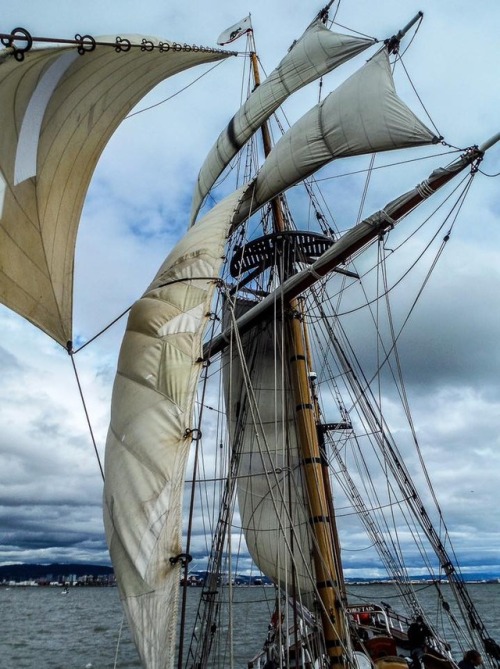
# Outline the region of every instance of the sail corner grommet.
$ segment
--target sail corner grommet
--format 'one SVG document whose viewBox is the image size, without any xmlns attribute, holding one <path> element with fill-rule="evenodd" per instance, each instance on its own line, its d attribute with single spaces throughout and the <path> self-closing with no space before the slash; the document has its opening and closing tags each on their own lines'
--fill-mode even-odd
<svg viewBox="0 0 500 669">
<path fill-rule="evenodd" d="M 202 431 L 200 429 L 192 428 L 194 429 L 188 428 L 187 428 L 183 436 L 185 440 L 186 439 L 190 436 L 193 441 L 197 441 L 201 439 L 202 435 Z"/>
<path fill-rule="evenodd" d="M 192 561 L 192 557 L 190 554 L 186 553 L 181 553 L 177 555 L 177 556 L 169 558 L 169 561 L 172 566 L 174 566 L 179 562 L 180 562 L 182 567 L 186 567 L 186 565 Z"/>
</svg>

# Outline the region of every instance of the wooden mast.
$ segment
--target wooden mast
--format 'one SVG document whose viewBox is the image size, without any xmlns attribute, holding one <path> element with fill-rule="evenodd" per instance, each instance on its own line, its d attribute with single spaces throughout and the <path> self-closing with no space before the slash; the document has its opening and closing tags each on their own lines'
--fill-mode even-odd
<svg viewBox="0 0 500 669">
<path fill-rule="evenodd" d="M 293 298 L 286 306 L 284 311 L 290 315 L 286 334 L 292 386 L 294 394 L 298 443 L 302 458 L 309 509 L 309 519 L 314 537 L 313 546 L 313 556 L 326 652 L 331 666 L 344 663 L 348 640 L 345 620 L 342 609 L 341 593 L 344 593 L 343 577 L 340 565 L 340 555 L 336 555 L 339 546 L 335 525 L 331 517 L 332 501 L 329 497 L 330 488 L 325 485 L 324 459 L 322 455 L 318 435 L 319 414 L 311 390 L 309 375 L 310 367 L 307 346 L 307 332 L 298 300 Z M 271 201 L 274 232 L 285 232 L 287 227 L 279 197 Z M 261 129 L 265 156 L 269 156 L 272 146 L 268 124 L 264 123 Z M 254 45 L 251 57 L 255 86 L 260 85 L 260 77 Z"/>
<path fill-rule="evenodd" d="M 289 360 L 292 373 L 292 385 L 294 390 L 298 441 L 302 455 L 309 507 L 309 520 L 314 536 L 313 554 L 316 578 L 316 586 L 320 600 L 323 629 L 326 650 L 331 665 L 344 663 L 347 644 L 346 624 L 342 609 L 341 594 L 344 590 L 342 573 L 340 567 L 340 556 L 334 553 L 339 544 L 335 537 L 336 529 L 330 514 L 331 505 L 323 474 L 323 459 L 318 438 L 318 429 L 319 417 L 316 412 L 316 406 L 311 392 L 305 330 L 306 326 L 298 308 L 297 300 L 292 300 L 289 306 L 293 315 L 289 324 Z"/>
</svg>

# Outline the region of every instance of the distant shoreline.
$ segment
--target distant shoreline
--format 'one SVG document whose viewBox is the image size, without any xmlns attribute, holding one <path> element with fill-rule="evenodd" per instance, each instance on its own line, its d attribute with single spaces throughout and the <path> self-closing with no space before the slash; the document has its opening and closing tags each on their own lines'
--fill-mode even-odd
<svg viewBox="0 0 500 669">
<path fill-rule="evenodd" d="M 19 564 L 0 565 L 0 586 L 53 587 L 115 587 L 116 583 L 113 568 L 108 565 L 82 564 L 71 563 L 31 564 Z M 236 587 L 245 587 L 272 586 L 271 581 L 264 576 L 249 576 L 237 573 L 233 578 L 233 582 Z M 346 586 L 369 586 L 394 585 L 394 580 L 389 578 L 369 579 L 357 578 L 346 578 Z M 468 584 L 500 584 L 500 578 L 497 574 L 489 573 L 487 574 L 465 576 L 464 581 Z M 191 571 L 189 587 L 201 587 L 207 576 L 207 571 Z M 442 584 L 449 583 L 447 578 L 422 578 L 414 577 L 409 581 L 414 585 L 432 584 L 438 582 Z"/>
</svg>

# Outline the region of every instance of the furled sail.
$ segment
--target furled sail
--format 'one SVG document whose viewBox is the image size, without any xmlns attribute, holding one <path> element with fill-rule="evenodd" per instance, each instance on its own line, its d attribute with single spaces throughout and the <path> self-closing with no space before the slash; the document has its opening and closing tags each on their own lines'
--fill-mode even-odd
<svg viewBox="0 0 500 669">
<path fill-rule="evenodd" d="M 262 84 L 255 89 L 220 135 L 207 157 L 199 173 L 192 204 L 191 223 L 195 220 L 204 199 L 222 172 L 239 150 L 257 130 L 283 102 L 288 96 L 310 82 L 331 71 L 373 44 L 374 40 L 361 38 L 332 32 L 318 19 L 313 22 L 296 42 L 277 67 Z"/>
<path fill-rule="evenodd" d="M 180 571 L 170 560 L 182 553 L 181 540 L 182 496 L 187 458 L 192 439 L 191 435 L 194 400 L 201 367 L 203 329 L 209 317 L 210 304 L 223 260 L 225 239 L 243 191 L 237 191 L 200 220 L 173 249 L 145 294 L 132 308 L 121 349 L 113 392 L 111 422 L 107 438 L 105 462 L 105 526 L 113 565 L 132 632 L 144 667 L 173 667 L 175 652 L 177 609 Z"/>
<path fill-rule="evenodd" d="M 97 44 L 94 50 L 79 55 L 76 44 L 27 51 L 20 62 L 5 49 L 0 60 L 0 243 L 0 301 L 32 322 L 64 346 L 72 337 L 72 299 L 74 250 L 79 221 L 85 195 L 98 158 L 115 129 L 135 104 L 159 82 L 176 73 L 198 64 L 214 61 L 232 55 L 226 52 L 186 48 L 179 44 L 134 35 L 121 38 L 121 44 L 144 45 L 118 50 L 115 44 Z M 114 42 L 116 38 L 100 38 L 99 42 Z"/>
<path fill-rule="evenodd" d="M 309 176 L 335 158 L 399 149 L 437 142 L 435 134 L 425 126 L 396 94 L 387 49 L 384 48 L 333 92 L 301 118 L 278 142 L 271 152 L 257 177 L 248 207 L 256 208 L 292 185 Z"/>
<path fill-rule="evenodd" d="M 307 606 L 312 606 L 314 568 L 310 556 L 312 547 L 302 472 L 295 425 L 295 404 L 288 374 L 283 370 L 283 358 L 275 341 L 281 339 L 274 325 L 247 333 L 242 341 L 243 355 L 234 341 L 231 356 L 228 346 L 223 355 L 223 370 L 225 399 L 232 447 L 238 454 L 237 494 L 242 527 L 250 554 L 261 571 L 291 594 L 295 589 Z M 240 301 L 234 310 L 234 319 L 238 317 L 254 304 Z M 249 367 L 242 368 L 242 359 Z"/>
</svg>

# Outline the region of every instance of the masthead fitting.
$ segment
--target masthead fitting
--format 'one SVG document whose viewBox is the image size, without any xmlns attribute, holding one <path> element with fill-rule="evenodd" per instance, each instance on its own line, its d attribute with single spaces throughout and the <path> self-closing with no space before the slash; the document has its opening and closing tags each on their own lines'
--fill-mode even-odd
<svg viewBox="0 0 500 669">
<path fill-rule="evenodd" d="M 423 12 L 419 11 L 402 29 L 398 31 L 398 33 L 390 38 L 385 40 L 389 53 L 397 53 L 399 46 L 401 40 L 412 27 L 419 21 L 423 18 Z"/>
</svg>

